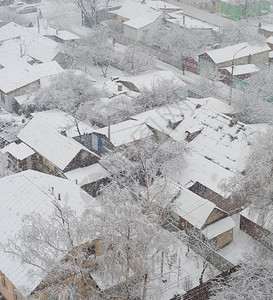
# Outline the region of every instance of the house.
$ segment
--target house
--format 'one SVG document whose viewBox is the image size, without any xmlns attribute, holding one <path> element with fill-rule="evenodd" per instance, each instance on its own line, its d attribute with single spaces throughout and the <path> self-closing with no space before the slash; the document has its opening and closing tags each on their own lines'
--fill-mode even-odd
<svg viewBox="0 0 273 300">
<path fill-rule="evenodd" d="M 231 81 L 233 81 L 233 86 L 240 84 L 246 79 L 259 72 L 259 68 L 256 65 L 252 64 L 247 64 L 243 65 L 235 65 L 232 72 L 232 67 L 228 67 L 219 69 L 219 71 L 224 77 L 221 81 L 229 85 L 231 85 Z"/>
<path fill-rule="evenodd" d="M 35 159 L 33 163 L 33 168 L 42 172 L 53 174 L 57 176 L 64 177 L 64 173 L 77 168 L 88 166 L 97 162 L 99 157 L 99 156 L 82 145 L 73 139 L 68 137 L 54 129 L 45 122 L 42 121 L 35 117 L 17 134 L 19 139 L 35 151 Z"/>
<path fill-rule="evenodd" d="M 159 25 L 163 23 L 164 13 L 162 11 L 149 7 L 149 5 L 144 2 L 142 3 L 132 0 L 126 0 L 122 6 L 117 10 L 110 11 L 115 14 L 118 22 L 122 27 L 121 29 L 125 36 L 133 40 L 138 41 L 142 40 L 149 33 L 154 31 Z"/>
<path fill-rule="evenodd" d="M 273 37 L 273 24 L 267 23 L 259 23 L 258 31 L 259 33 L 264 35 L 267 39 L 271 37 L 272 35 Z"/>
<path fill-rule="evenodd" d="M 17 144 L 13 142 L 8 145 L 0 150 L 3 154 L 7 154 L 8 156 L 8 168 L 16 172 L 31 169 L 33 169 L 33 160 L 35 152 L 29 147 L 25 144 L 23 143 Z"/>
<path fill-rule="evenodd" d="M 219 208 L 213 203 L 199 196 L 186 188 L 181 186 L 181 189 L 178 197 L 171 203 L 170 207 L 171 215 L 178 228 L 188 231 L 191 229 L 197 229 L 203 236 L 214 244 L 217 248 L 221 248 L 230 243 L 233 239 L 233 229 L 236 225 L 230 216 L 225 212 Z"/>
<path fill-rule="evenodd" d="M 5 67 L 0 70 L 0 104 L 3 108 L 9 112 L 15 112 L 19 114 L 21 105 L 27 100 L 29 94 L 38 89 L 41 84 L 41 80 L 47 77 L 61 73 L 63 70 L 57 62 L 54 61 L 32 66 L 31 65 L 25 66 L 20 65 L 20 64 L 16 67 Z M 25 96 L 19 98 L 17 96 Z M 1 45 L 0 47 L 0 53 L 1 51 Z"/>
<path fill-rule="evenodd" d="M 244 167 L 245 159 L 250 148 L 250 142 L 256 132 L 249 126 L 238 121 L 235 116 L 231 117 L 222 113 L 217 112 L 218 109 L 211 110 L 209 106 L 206 108 L 206 100 L 199 99 L 192 101 L 191 99 L 187 99 L 178 103 L 184 114 L 184 120 L 168 135 L 173 139 L 177 141 L 187 141 L 187 148 L 199 154 L 226 169 L 232 171 L 242 171 Z M 227 110 L 224 106 L 223 110 Z"/>
<path fill-rule="evenodd" d="M 187 85 L 171 71 L 149 71 L 138 75 L 125 77 L 120 77 L 115 80 L 116 82 L 121 84 L 131 91 L 135 92 L 140 93 L 146 90 L 151 91 L 157 86 L 159 86 L 165 82 L 170 82 L 170 84 L 175 85 L 177 89 L 179 100 L 185 99 L 187 97 L 188 93 Z"/>
<path fill-rule="evenodd" d="M 100 209 L 100 204 L 92 197 L 85 192 L 77 185 L 67 180 L 35 171 L 28 170 L 9 176 L 0 179 L 0 224 L 1 230 L 0 243 L 4 245 L 11 239 L 14 239 L 19 232 L 22 226 L 22 220 L 25 215 L 29 215 L 34 213 L 39 213 L 45 218 L 49 217 L 53 212 L 55 206 L 51 203 L 58 198 L 60 205 L 68 205 L 75 211 L 78 216 L 86 209 L 90 208 L 95 210 Z M 39 284 L 42 280 L 41 274 L 35 266 L 28 264 L 22 264 L 21 260 L 4 251 L 1 246 L 0 251 L 0 294 L 6 299 L 16 299 L 21 300 L 28 297 L 31 293 Z"/>
<path fill-rule="evenodd" d="M 154 134 L 148 126 L 144 123 L 140 123 L 135 121 L 132 119 L 123 122 L 105 127 L 97 130 L 93 133 L 91 137 L 92 141 L 92 149 L 100 153 L 104 153 L 110 150 L 119 151 L 136 142 L 140 142 L 145 139 L 153 138 Z"/>
<path fill-rule="evenodd" d="M 215 71 L 222 68 L 231 67 L 233 60 L 235 66 L 238 65 L 254 64 L 258 66 L 268 64 L 268 60 L 270 48 L 267 44 L 261 45 L 252 45 L 248 43 L 242 43 L 222 48 L 211 50 L 198 56 L 198 74 L 205 74 L 209 72 Z"/>
<path fill-rule="evenodd" d="M 240 213 L 240 229 L 242 230 L 271 250 L 273 250 L 273 223 L 272 216 L 270 213 L 273 209 L 272 205 L 267 207 L 267 211 L 263 213 L 264 208 L 254 208 L 252 204 L 246 208 Z"/>
<path fill-rule="evenodd" d="M 220 27 L 214 25 L 200 20 L 186 15 L 184 15 L 182 11 L 178 11 L 180 12 L 176 12 L 168 13 L 168 18 L 165 19 L 166 25 L 172 29 L 180 29 L 193 30 L 200 33 L 208 31 L 209 32 L 213 31 L 218 32 L 220 31 Z M 183 32 L 182 30 L 181 33 Z"/>
<path fill-rule="evenodd" d="M 221 9 L 220 13 L 224 16 L 234 20 L 238 20 L 246 18 L 250 16 L 258 16 L 270 12 L 270 1 L 266 0 L 262 0 L 249 3 L 248 1 L 242 1 L 241 4 L 234 0 L 221 0 L 219 1 L 220 3 Z"/>
<path fill-rule="evenodd" d="M 73 181 L 89 194 L 94 197 L 96 197 L 99 193 L 100 187 L 110 182 L 111 174 L 102 166 L 98 163 L 96 163 L 89 166 L 72 170 L 65 173 L 64 174 L 66 178 Z"/>
</svg>

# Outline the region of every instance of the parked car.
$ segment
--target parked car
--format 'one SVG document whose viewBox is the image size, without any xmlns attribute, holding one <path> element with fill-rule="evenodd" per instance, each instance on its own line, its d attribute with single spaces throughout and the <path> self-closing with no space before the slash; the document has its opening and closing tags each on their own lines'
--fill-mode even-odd
<svg viewBox="0 0 273 300">
<path fill-rule="evenodd" d="M 17 13 L 22 14 L 24 14 L 33 13 L 38 11 L 37 7 L 33 6 L 26 6 L 21 9 L 17 10 Z"/>
<path fill-rule="evenodd" d="M 40 0 L 25 0 L 25 3 L 30 4 L 36 3 L 40 3 L 42 1 Z"/>
</svg>

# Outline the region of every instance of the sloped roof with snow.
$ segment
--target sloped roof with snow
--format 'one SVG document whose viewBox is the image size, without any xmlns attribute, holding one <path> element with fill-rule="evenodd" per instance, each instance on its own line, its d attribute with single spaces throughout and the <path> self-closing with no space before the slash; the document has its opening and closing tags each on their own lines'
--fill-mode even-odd
<svg viewBox="0 0 273 300">
<path fill-rule="evenodd" d="M 75 184 L 70 181 L 35 171 L 29 170 L 17 174 L 1 178 L 0 181 L 0 229 L 1 227 L 0 243 L 5 244 L 10 239 L 14 239 L 21 229 L 22 223 L 22 218 L 26 215 L 38 213 L 45 218 L 49 216 L 53 211 L 54 207 L 52 202 L 56 196 L 60 193 L 61 197 L 60 204 L 63 206 L 68 205 L 79 215 L 83 212 L 84 208 L 92 207 L 95 209 L 100 209 L 100 204 L 92 197 Z M 18 291 L 22 293 L 26 298 L 37 286 L 41 282 L 42 278 L 37 275 L 37 269 L 33 266 L 27 264 L 22 266 L 21 261 L 2 251 L 0 246 L 0 269 L 15 286 Z M 30 277 L 28 272 L 32 271 L 32 276 Z M 51 193 L 54 188 L 54 195 Z"/>
<path fill-rule="evenodd" d="M 171 207 L 171 211 L 172 211 L 184 219 L 196 228 L 201 229 L 204 224 L 209 216 L 216 207 L 216 205 L 209 201 L 201 197 L 187 189 L 181 186 L 181 192 L 179 196 L 173 203 Z"/>
<path fill-rule="evenodd" d="M 97 157 L 97 155 L 86 148 L 71 138 L 64 136 L 44 122 L 34 117 L 20 132 L 18 135 L 18 138 L 41 155 L 58 167 L 62 170 L 72 161 L 81 150 L 83 150 L 92 154 Z"/>
<path fill-rule="evenodd" d="M 233 74 L 234 76 L 239 75 L 254 73 L 259 72 L 259 68 L 256 65 L 252 64 L 247 64 L 245 65 L 238 65 L 234 66 Z M 232 67 L 227 67 L 222 69 L 226 69 L 231 75 L 232 71 Z"/>
<path fill-rule="evenodd" d="M 110 140 L 112 144 L 116 147 L 117 147 L 128 144 L 141 139 L 153 136 L 153 133 L 148 127 L 145 123 L 140 123 L 136 122 L 133 120 L 129 120 L 116 124 L 110 126 Z M 95 131 L 96 132 L 103 135 L 108 136 L 108 126 L 105 127 Z"/>
<path fill-rule="evenodd" d="M 40 112 L 31 114 L 35 117 L 36 121 L 37 120 L 44 123 L 45 124 L 54 130 L 60 133 L 65 130 L 67 137 L 75 137 L 80 135 L 78 131 L 76 126 L 76 122 L 75 118 L 67 113 L 62 111 L 58 109 L 54 109 L 50 110 Z M 80 133 L 83 134 L 91 133 L 95 131 L 95 129 L 89 125 L 83 122 L 78 122 L 78 125 Z"/>
<path fill-rule="evenodd" d="M 217 64 L 229 61 L 233 61 L 232 60 L 235 54 L 235 59 L 241 58 L 242 57 L 246 57 L 250 54 L 252 55 L 268 51 L 270 51 L 270 48 L 266 43 L 262 45 L 258 44 L 252 45 L 246 42 L 242 43 L 226 47 L 212 50 L 208 51 L 207 53 L 213 61 Z"/>
<path fill-rule="evenodd" d="M 76 169 L 75 169 L 64 174 L 68 179 L 73 181 L 77 183 L 78 185 L 82 186 L 96 181 L 105 178 L 110 177 L 110 173 L 103 167 L 98 163 L 85 167 Z"/>
<path fill-rule="evenodd" d="M 201 132 L 193 139 L 188 144 L 188 148 L 217 164 L 229 170 L 234 171 L 238 170 L 242 171 L 244 167 L 245 159 L 249 153 L 251 140 L 256 132 L 249 126 L 240 122 L 231 126 L 232 118 L 220 113 L 214 112 L 202 106 L 196 109 L 196 105 L 187 100 L 181 101 L 181 108 L 184 113 L 185 119 L 168 135 L 176 141 L 184 141 L 187 135 L 186 132 L 193 128 L 198 127 L 203 128 Z"/>
<path fill-rule="evenodd" d="M 139 2 L 132 0 L 126 0 L 120 9 L 112 11 L 110 12 L 115 14 L 124 18 L 128 19 L 129 20 L 123 23 L 127 25 L 135 28 L 138 29 L 143 27 L 154 22 L 157 18 L 159 18 L 162 13 L 161 11 L 158 11 L 150 7 L 146 4 L 145 3 L 143 4 Z"/>
<path fill-rule="evenodd" d="M 130 82 L 134 84 L 140 91 L 140 93 L 144 89 L 152 90 L 154 86 L 166 80 L 170 80 L 174 82 L 172 83 L 177 86 L 186 88 L 187 86 L 181 79 L 176 76 L 173 72 L 169 71 L 149 71 L 138 75 L 125 77 L 121 77 L 116 81 Z"/>
<path fill-rule="evenodd" d="M 17 144 L 13 142 L 12 143 L 1 149 L 0 150 L 3 153 L 9 153 L 16 158 L 20 160 L 22 160 L 34 154 L 35 152 L 29 147 L 25 144 L 23 143 Z"/>
<path fill-rule="evenodd" d="M 27 55 L 39 61 L 44 62 L 52 61 L 56 56 L 59 52 L 58 47 L 58 43 L 50 39 L 45 37 L 37 32 L 34 32 L 31 28 L 31 30 L 27 27 L 22 26 L 12 22 L 11 22 L 6 25 L 0 28 L 0 41 L 4 41 L 16 38 L 21 45 L 24 55 Z"/>
<path fill-rule="evenodd" d="M 232 218 L 228 216 L 228 217 L 222 219 L 214 223 L 207 226 L 202 232 L 206 238 L 210 240 L 220 235 L 221 234 L 226 232 L 231 229 L 235 227 L 236 225 Z"/>
</svg>

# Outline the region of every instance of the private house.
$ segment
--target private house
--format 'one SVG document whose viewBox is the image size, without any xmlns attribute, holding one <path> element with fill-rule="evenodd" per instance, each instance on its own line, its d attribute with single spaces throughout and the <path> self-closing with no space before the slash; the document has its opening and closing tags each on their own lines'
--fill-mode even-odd
<svg viewBox="0 0 273 300">
<path fill-rule="evenodd" d="M 264 35 L 266 37 L 264 38 L 268 38 L 272 36 L 273 36 L 273 24 L 267 23 L 259 23 L 258 31 L 259 33 Z"/>
<path fill-rule="evenodd" d="M 219 208 L 213 203 L 201 197 L 184 187 L 181 187 L 179 195 L 171 204 L 170 207 L 171 215 L 176 225 L 181 229 L 188 231 L 192 229 L 197 229 L 203 236 L 214 244 L 217 248 L 221 248 L 230 243 L 233 239 L 233 229 L 236 225 L 230 216 L 225 212 Z"/>
<path fill-rule="evenodd" d="M 95 163 L 97 163 L 99 156 L 82 145 L 73 139 L 68 137 L 49 126 L 48 124 L 34 117 L 18 134 L 19 139 L 35 151 L 35 155 L 33 159 L 33 169 L 65 178 L 64 173 L 79 168 L 85 167 Z"/>
<path fill-rule="evenodd" d="M 180 11 L 176 12 L 168 13 L 168 18 L 165 19 L 166 25 L 172 29 L 181 29 L 181 33 L 183 33 L 183 30 L 193 30 L 196 32 L 205 33 L 206 31 L 210 32 L 213 31 L 218 32 L 220 31 L 220 27 L 214 25 L 186 15 L 184 15 L 182 11 Z"/>
<path fill-rule="evenodd" d="M 133 40 L 138 41 L 142 40 L 148 33 L 152 32 L 162 24 L 164 16 L 164 12 L 152 8 L 147 4 L 145 2 L 141 3 L 133 0 L 126 0 L 122 6 L 117 10 L 111 11 L 116 17 L 118 23 L 120 24 L 121 28 L 120 30 L 124 33 L 125 36 Z"/>
<path fill-rule="evenodd" d="M 257 16 L 271 12 L 270 11 L 270 1 L 266 0 L 262 0 L 255 2 L 242 1 L 241 3 L 235 0 L 219 0 L 221 9 L 220 13 L 224 16 L 231 19 L 236 20 L 244 19 L 253 16 Z"/>
<path fill-rule="evenodd" d="M 144 123 L 140 123 L 132 119 L 116 124 L 105 127 L 98 130 L 91 135 L 91 139 L 92 149 L 97 152 L 101 153 L 105 153 L 110 150 L 117 151 L 121 151 L 130 145 L 136 143 L 136 142 L 141 143 L 141 141 L 154 137 L 154 134 L 150 128 Z"/>
<path fill-rule="evenodd" d="M 20 66 L 11 68 L 7 67 L 0 70 L 0 93 L 1 99 L 0 104 L 3 108 L 9 112 L 15 112 L 20 115 L 20 110 L 21 106 L 28 98 L 31 93 L 36 90 L 41 86 L 41 83 L 45 78 L 49 79 L 53 75 L 59 74 L 64 71 L 61 66 L 57 62 L 53 61 L 54 62 L 43 63 L 38 65 L 32 66 L 29 65 L 26 70 L 26 68 Z"/>
<path fill-rule="evenodd" d="M 102 166 L 98 163 L 96 163 L 89 166 L 72 170 L 65 173 L 64 174 L 66 178 L 74 182 L 78 185 L 89 194 L 94 197 L 96 197 L 99 193 L 100 187 L 110 182 L 111 178 L 111 174 Z"/>
<path fill-rule="evenodd" d="M 231 67 L 233 60 L 235 66 L 238 65 L 254 64 L 258 66 L 269 64 L 268 63 L 270 48 L 267 44 L 261 45 L 253 45 L 245 43 L 238 44 L 222 48 L 211 50 L 198 56 L 198 74 L 204 74 L 222 69 L 222 68 Z"/>
<path fill-rule="evenodd" d="M 186 99 L 188 92 L 187 85 L 171 71 L 162 71 L 150 72 L 150 71 L 138 75 L 118 78 L 114 81 L 123 85 L 127 89 L 136 93 L 140 93 L 146 90 L 151 91 L 156 87 L 162 85 L 166 82 L 170 82 L 170 86 L 175 86 L 178 100 Z"/>
<path fill-rule="evenodd" d="M 213 104 L 206 106 L 206 99 L 194 99 L 194 101 L 186 99 L 179 104 L 184 114 L 184 120 L 168 135 L 173 139 L 177 141 L 187 141 L 187 148 L 201 155 L 212 162 L 219 165 L 227 170 L 234 171 L 242 171 L 244 167 L 244 159 L 247 155 L 250 148 L 250 142 L 256 131 L 255 131 L 249 126 L 238 121 L 235 116 L 231 117 L 222 113 L 218 113 L 218 109 L 211 110 L 210 108 Z M 223 110 L 227 110 L 224 106 Z"/>
<path fill-rule="evenodd" d="M 28 170 L 29 169 L 33 169 L 33 161 L 35 153 L 32 149 L 25 144 L 23 143 L 17 144 L 13 142 L 8 145 L 0 150 L 3 154 L 7 154 L 8 158 L 8 168 L 15 172 Z"/>
<path fill-rule="evenodd" d="M 273 250 L 273 223 L 272 216 L 269 214 L 272 210 L 272 205 L 267 207 L 267 212 L 262 212 L 260 208 L 255 208 L 251 205 L 244 209 L 240 214 L 240 229 L 242 230 L 268 248 Z"/>
<path fill-rule="evenodd" d="M 100 209 L 100 204 L 92 197 L 85 192 L 77 185 L 67 180 L 35 171 L 29 170 L 9 176 L 0 179 L 0 224 L 1 228 L 0 243 L 4 245 L 11 239 L 14 239 L 19 232 L 22 226 L 22 220 L 25 215 L 29 215 L 34 213 L 40 213 L 45 219 L 52 213 L 55 207 L 51 202 L 57 199 L 61 206 L 69 205 L 75 211 L 78 216 L 83 212 L 85 208 Z M 22 264 L 21 260 L 4 251 L 1 246 L 0 251 L 0 298 L 2 296 L 8 300 L 20 299 L 20 300 L 28 298 L 32 292 L 40 283 L 44 278 L 44 276 L 37 267 L 29 264 Z"/>
<path fill-rule="evenodd" d="M 219 73 L 223 74 L 223 78 L 221 81 L 228 85 L 231 85 L 231 81 L 233 81 L 233 86 L 239 85 L 244 83 L 241 82 L 259 72 L 259 68 L 256 65 L 252 64 L 247 64 L 245 65 L 236 65 L 233 70 L 233 75 L 232 72 L 232 67 L 228 67 L 219 69 Z"/>
</svg>

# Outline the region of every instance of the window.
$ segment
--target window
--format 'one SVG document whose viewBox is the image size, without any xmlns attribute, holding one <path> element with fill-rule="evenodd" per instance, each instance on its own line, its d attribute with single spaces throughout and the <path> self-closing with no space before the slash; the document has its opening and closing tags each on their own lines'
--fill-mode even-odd
<svg viewBox="0 0 273 300">
<path fill-rule="evenodd" d="M 5 276 L 3 274 L 2 276 L 2 286 L 6 289 L 8 289 L 7 282 L 7 280 Z"/>
<path fill-rule="evenodd" d="M 14 292 L 14 300 L 19 300 L 20 298 L 19 299 L 19 294 L 15 289 Z"/>
</svg>

